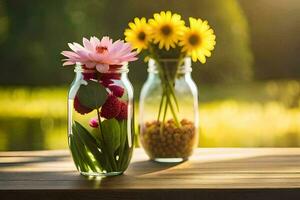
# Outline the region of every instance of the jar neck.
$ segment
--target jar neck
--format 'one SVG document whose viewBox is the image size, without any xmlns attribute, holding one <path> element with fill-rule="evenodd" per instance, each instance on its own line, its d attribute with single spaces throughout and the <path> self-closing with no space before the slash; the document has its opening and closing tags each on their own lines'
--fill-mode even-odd
<svg viewBox="0 0 300 200">
<path fill-rule="evenodd" d="M 110 66 L 110 68 L 107 72 L 103 73 L 98 72 L 96 69 L 88 69 L 83 66 L 79 63 L 77 63 L 75 68 L 74 71 L 76 73 L 75 78 L 75 82 L 81 80 L 86 80 L 84 81 L 90 80 L 95 81 L 106 82 L 107 84 L 112 81 L 108 81 L 111 80 L 124 80 L 128 79 L 127 75 L 129 70 L 128 69 L 128 65 L 117 66 Z"/>
<path fill-rule="evenodd" d="M 153 59 L 150 59 L 148 63 L 148 70 L 146 70 L 150 73 L 159 73 L 160 71 L 159 67 L 160 68 L 168 69 L 171 71 L 172 71 L 176 70 L 177 74 L 184 74 L 192 72 L 191 62 L 191 58 L 189 57 L 187 57 L 181 60 L 177 59 L 160 59 L 157 61 Z"/>
<path fill-rule="evenodd" d="M 110 74 L 127 74 L 129 71 L 128 67 L 128 63 L 124 63 L 123 65 L 111 65 L 109 66 L 109 70 L 105 72 L 99 72 L 94 68 L 87 68 L 83 65 L 81 63 L 77 62 L 75 67 L 74 72 L 78 74 L 83 73 L 85 74 L 90 73 Z"/>
</svg>

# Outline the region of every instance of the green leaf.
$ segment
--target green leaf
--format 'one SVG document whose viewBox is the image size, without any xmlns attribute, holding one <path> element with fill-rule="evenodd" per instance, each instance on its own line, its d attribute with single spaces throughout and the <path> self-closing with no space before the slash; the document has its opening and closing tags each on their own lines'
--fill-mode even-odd
<svg viewBox="0 0 300 200">
<path fill-rule="evenodd" d="M 77 95 L 79 100 L 81 104 L 89 108 L 93 109 L 97 109 L 101 107 L 104 103 L 107 97 L 107 93 L 108 94 L 106 90 L 99 82 L 91 81 L 89 80 L 87 85 L 81 85 L 78 91 Z"/>
<path fill-rule="evenodd" d="M 101 133 L 99 128 L 93 128 L 90 132 L 93 137 L 98 141 L 98 144 L 99 142 L 102 148 L 103 144 L 102 146 L 101 136 Z"/>
<path fill-rule="evenodd" d="M 102 151 L 101 145 L 81 124 L 75 121 L 73 125 L 73 134 L 76 134 L 78 137 L 75 139 L 80 139 L 81 141 L 85 146 L 93 155 L 94 157 L 97 161 L 100 166 L 101 164 L 103 168 L 108 169 L 106 168 L 110 166 L 105 165 L 107 164 L 105 156 L 100 151 L 100 150 Z"/>
<path fill-rule="evenodd" d="M 81 157 L 81 160 L 85 162 L 89 167 L 92 171 L 96 172 L 98 170 L 95 167 L 95 163 L 93 163 L 93 162 L 85 147 L 85 146 L 79 137 L 79 133 L 78 135 L 76 128 L 73 128 L 76 126 L 72 126 L 73 130 L 74 141 L 73 141 L 78 152 L 79 157 Z"/>
<path fill-rule="evenodd" d="M 127 120 L 123 120 L 119 122 L 120 128 L 120 155 L 119 155 L 121 158 L 122 154 L 127 138 Z"/>
<path fill-rule="evenodd" d="M 120 146 L 118 152 L 119 158 L 118 163 L 118 167 L 121 169 L 122 168 L 121 165 L 124 159 L 126 159 L 127 155 L 125 153 L 124 155 L 125 146 L 127 139 L 127 120 L 121 120 L 123 121 L 119 121 L 120 131 Z"/>
<path fill-rule="evenodd" d="M 118 121 L 115 119 L 108 119 L 110 120 L 105 120 L 101 123 L 102 131 L 103 136 L 105 141 L 104 140 L 107 149 L 114 155 L 114 153 L 118 148 L 120 145 L 120 127 Z"/>
<path fill-rule="evenodd" d="M 75 165 L 78 171 L 79 170 L 82 168 L 80 160 L 81 160 L 77 151 L 77 148 L 75 146 L 73 135 L 70 135 L 69 138 L 69 145 L 72 155 Z"/>
<path fill-rule="evenodd" d="M 76 132 L 81 139 L 90 145 L 92 145 L 96 147 L 97 149 L 101 149 L 101 145 L 90 133 L 86 128 L 82 126 L 79 122 L 75 121 L 73 125 L 74 126 L 74 130 L 76 130 Z"/>
</svg>

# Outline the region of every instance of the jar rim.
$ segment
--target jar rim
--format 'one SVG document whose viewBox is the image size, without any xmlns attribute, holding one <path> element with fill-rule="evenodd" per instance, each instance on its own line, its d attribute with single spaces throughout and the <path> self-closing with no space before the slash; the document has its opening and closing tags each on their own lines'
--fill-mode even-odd
<svg viewBox="0 0 300 200">
<path fill-rule="evenodd" d="M 128 62 L 124 62 L 121 67 L 116 68 L 112 69 L 110 69 L 106 72 L 99 72 L 100 73 L 104 74 L 117 73 L 128 73 L 129 71 L 128 66 Z M 77 62 L 75 66 L 74 72 L 79 72 L 84 73 L 82 72 L 90 73 L 94 73 L 98 72 L 96 69 L 83 69 L 83 64 L 79 62 Z"/>
</svg>

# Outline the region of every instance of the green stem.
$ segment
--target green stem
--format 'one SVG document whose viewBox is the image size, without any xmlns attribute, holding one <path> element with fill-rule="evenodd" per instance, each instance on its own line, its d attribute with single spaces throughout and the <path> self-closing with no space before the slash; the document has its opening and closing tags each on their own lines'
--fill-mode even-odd
<svg viewBox="0 0 300 200">
<path fill-rule="evenodd" d="M 174 89 L 174 85 L 177 71 L 178 67 L 181 65 L 182 59 L 182 54 L 180 55 L 178 63 L 172 74 L 172 78 L 170 75 L 169 68 L 167 68 L 160 63 L 160 60 L 157 54 L 154 50 L 152 46 L 149 46 L 149 51 L 158 66 L 159 75 L 162 83 L 163 88 L 163 92 L 159 108 L 159 112 L 157 118 L 158 122 L 161 116 L 161 112 L 163 111 L 163 116 L 162 123 L 160 127 L 160 131 L 162 132 L 164 127 L 164 125 L 166 118 L 168 108 L 169 106 L 176 125 L 177 126 L 179 127 L 180 125 L 176 112 L 173 105 L 173 100 L 174 102 L 178 112 L 179 108 L 177 100 Z M 161 108 L 164 107 L 164 109 Z M 165 100 L 165 105 L 164 103 Z"/>
<path fill-rule="evenodd" d="M 100 113 L 99 109 L 95 109 L 97 110 L 97 115 L 99 127 L 100 134 L 102 138 L 103 139 L 104 139 L 102 133 L 102 127 Z"/>
<path fill-rule="evenodd" d="M 168 95 L 166 92 L 166 99 L 164 111 L 163 116 L 162 122 L 160 126 L 160 133 L 162 133 L 164 128 L 165 121 L 167 112 L 168 104 L 168 97 L 167 99 Z"/>
<path fill-rule="evenodd" d="M 177 127 L 180 127 L 180 124 L 176 113 L 174 109 L 169 95 L 167 97 L 168 101 L 166 102 L 169 102 L 170 109 L 172 114 L 174 118 L 175 123 Z"/>
<path fill-rule="evenodd" d="M 165 92 L 166 96 L 165 113 L 167 112 L 167 108 L 170 107 L 171 112 L 175 122 L 176 126 L 180 127 L 180 124 L 178 120 L 177 114 L 175 111 L 172 101 L 171 97 L 173 97 L 173 99 L 177 108 L 177 112 L 179 109 L 177 99 L 175 95 L 174 89 L 173 86 L 175 81 L 177 69 L 177 67 L 176 67 L 174 75 L 174 77 L 170 77 L 170 76 L 167 69 L 159 64 L 160 65 L 162 77 L 163 77 L 162 80 L 164 86 L 163 88 Z M 165 122 L 165 120 L 163 120 L 163 125 Z"/>
<path fill-rule="evenodd" d="M 160 103 L 158 114 L 158 115 L 157 119 L 158 123 L 161 115 L 161 110 L 164 102 L 165 96 L 165 92 L 163 91 L 162 97 Z"/>
<path fill-rule="evenodd" d="M 179 108 L 176 96 L 175 95 L 174 86 L 173 88 L 174 80 L 171 85 L 170 81 L 167 81 L 168 87 L 170 89 L 170 93 L 173 98 L 178 111 L 179 111 Z"/>
</svg>

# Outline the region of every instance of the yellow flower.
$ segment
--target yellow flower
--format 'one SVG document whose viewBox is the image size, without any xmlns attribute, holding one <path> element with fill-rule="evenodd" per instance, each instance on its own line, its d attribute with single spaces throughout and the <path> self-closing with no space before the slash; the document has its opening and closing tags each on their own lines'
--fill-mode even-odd
<svg viewBox="0 0 300 200">
<path fill-rule="evenodd" d="M 137 18 L 134 19 L 134 23 L 130 21 L 129 25 L 130 29 L 126 29 L 124 33 L 125 37 L 125 40 L 130 43 L 131 43 L 132 47 L 137 49 L 137 52 L 139 52 L 143 49 L 147 49 L 149 40 L 149 26 L 147 23 L 145 18 L 144 17 L 140 19 L 138 18 Z"/>
<path fill-rule="evenodd" d="M 187 53 L 187 55 L 191 56 L 193 61 L 195 62 L 198 60 L 202 63 L 206 63 L 206 57 L 210 57 L 211 56 L 211 52 L 214 48 L 216 41 L 215 42 L 216 37 L 213 30 L 209 26 L 207 21 L 202 21 L 201 19 L 197 19 L 190 17 L 192 18 L 189 18 L 190 23 L 190 27 L 185 29 L 184 33 L 180 40 L 179 45 L 182 46 L 182 51 Z"/>
<path fill-rule="evenodd" d="M 159 43 L 159 47 L 160 49 L 164 48 L 169 51 L 170 47 L 175 48 L 175 46 L 183 32 L 185 28 L 183 19 L 181 21 L 181 16 L 177 14 L 173 14 L 169 11 L 165 12 L 163 11 L 159 13 L 161 14 L 155 13 L 154 15 L 154 19 L 149 19 L 149 24 L 151 28 L 151 35 L 150 35 L 152 39 L 155 44 Z"/>
</svg>

